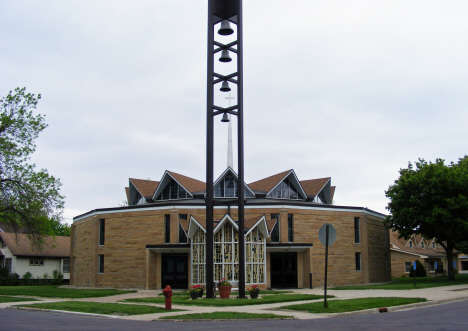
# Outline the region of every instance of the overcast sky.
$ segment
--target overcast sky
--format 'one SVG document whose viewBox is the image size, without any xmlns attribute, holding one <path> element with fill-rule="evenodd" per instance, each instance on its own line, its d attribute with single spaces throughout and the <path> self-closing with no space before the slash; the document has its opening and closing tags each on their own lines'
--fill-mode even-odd
<svg viewBox="0 0 468 331">
<path fill-rule="evenodd" d="M 293 168 L 300 180 L 329 177 L 336 187 L 335 205 L 359 206 L 386 213 L 387 200 L 384 192 L 398 176 L 399 169 L 418 159 L 456 161 L 467 153 L 468 93 L 468 1 L 312 1 L 244 0 L 244 62 L 245 176 L 247 183 Z M 45 115 L 49 126 L 39 137 L 33 160 L 39 168 L 46 168 L 63 183 L 62 192 L 66 197 L 64 214 L 68 223 L 75 216 L 93 209 L 118 206 L 125 198 L 124 188 L 130 178 L 160 180 L 166 169 L 205 181 L 207 17 L 207 1 L 184 0 L 158 1 L 3 1 L 0 6 L 0 95 L 4 96 L 16 87 L 26 87 L 28 92 L 43 94 L 36 111 Z M 227 125 L 215 118 L 215 179 L 226 167 Z M 225 94 L 216 99 L 226 107 Z M 237 171 L 236 145 L 234 146 L 234 163 Z"/>
</svg>

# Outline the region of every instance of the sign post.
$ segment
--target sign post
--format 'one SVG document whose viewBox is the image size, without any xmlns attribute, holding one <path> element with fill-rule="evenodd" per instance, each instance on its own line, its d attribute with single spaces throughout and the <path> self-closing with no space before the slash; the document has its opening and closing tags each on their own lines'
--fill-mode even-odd
<svg viewBox="0 0 468 331">
<path fill-rule="evenodd" d="M 416 287 L 416 260 L 413 264 L 413 269 L 414 283 L 414 287 Z"/>
<path fill-rule="evenodd" d="M 321 243 L 325 246 L 325 267 L 324 290 L 324 308 L 328 308 L 327 297 L 327 283 L 328 261 L 328 247 L 332 245 L 336 240 L 336 229 L 332 226 L 334 225 L 326 223 L 322 225 L 322 226 L 319 230 L 319 239 Z"/>
<path fill-rule="evenodd" d="M 437 283 L 437 261 L 434 262 L 435 268 L 434 266 L 435 271 L 436 285 Z"/>
</svg>

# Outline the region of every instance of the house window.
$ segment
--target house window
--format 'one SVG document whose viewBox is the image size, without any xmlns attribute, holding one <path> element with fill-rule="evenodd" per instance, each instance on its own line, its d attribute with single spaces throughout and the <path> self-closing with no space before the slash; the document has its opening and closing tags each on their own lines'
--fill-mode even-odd
<svg viewBox="0 0 468 331">
<path fill-rule="evenodd" d="M 434 261 L 430 261 L 428 262 L 429 266 L 429 271 L 433 271 L 432 272 L 435 270 L 435 266 Z"/>
<path fill-rule="evenodd" d="M 424 241 L 421 241 L 421 247 L 424 248 L 425 248 Z"/>
<path fill-rule="evenodd" d="M 410 273 L 412 266 L 411 262 L 404 262 L 405 268 L 405 273 Z"/>
<path fill-rule="evenodd" d="M 355 239 L 355 243 L 360 243 L 360 219 L 359 217 L 355 217 L 354 220 L 354 225 Z"/>
<path fill-rule="evenodd" d="M 288 214 L 288 242 L 292 242 L 294 241 L 293 224 L 293 214 Z"/>
<path fill-rule="evenodd" d="M 30 258 L 29 261 L 29 265 L 32 266 L 44 266 L 44 259 L 42 258 Z"/>
<path fill-rule="evenodd" d="M 356 271 L 361 271 L 361 252 L 356 252 L 355 255 L 355 261 L 356 267 Z"/>
<path fill-rule="evenodd" d="M 104 245 L 105 235 L 105 219 L 100 219 L 99 222 L 99 245 Z"/>
<path fill-rule="evenodd" d="M 97 271 L 101 274 L 104 273 L 104 255 L 100 254 L 98 255 L 98 259 L 99 267 L 98 265 L 99 270 Z"/>
<path fill-rule="evenodd" d="M 276 222 L 272 230 L 271 235 L 271 242 L 274 243 L 279 243 L 280 239 L 280 237 L 279 232 L 280 234 L 279 227 L 279 214 L 271 214 L 271 218 L 272 220 L 276 219 Z"/>
<path fill-rule="evenodd" d="M 410 240 L 408 243 L 409 247 L 412 248 L 413 246 L 413 242 Z"/>
<path fill-rule="evenodd" d="M 62 273 L 70 273 L 70 258 L 63 258 L 62 261 Z"/>
<path fill-rule="evenodd" d="M 170 214 L 166 214 L 164 215 L 165 221 L 165 243 L 170 243 Z"/>
<path fill-rule="evenodd" d="M 432 242 L 432 248 L 435 248 L 435 242 Z"/>
<path fill-rule="evenodd" d="M 12 265 L 12 258 L 6 258 L 5 261 L 5 268 L 9 271 L 7 272 L 11 273 Z"/>
</svg>

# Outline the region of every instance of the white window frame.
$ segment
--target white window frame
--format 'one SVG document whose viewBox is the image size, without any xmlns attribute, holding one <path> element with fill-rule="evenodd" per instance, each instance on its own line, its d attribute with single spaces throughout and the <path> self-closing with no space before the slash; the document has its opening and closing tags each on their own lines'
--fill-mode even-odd
<svg viewBox="0 0 468 331">
<path fill-rule="evenodd" d="M 405 273 L 409 274 L 412 268 L 412 262 L 404 262 L 404 265 Z M 410 269 L 407 269 L 408 268 Z"/>
</svg>

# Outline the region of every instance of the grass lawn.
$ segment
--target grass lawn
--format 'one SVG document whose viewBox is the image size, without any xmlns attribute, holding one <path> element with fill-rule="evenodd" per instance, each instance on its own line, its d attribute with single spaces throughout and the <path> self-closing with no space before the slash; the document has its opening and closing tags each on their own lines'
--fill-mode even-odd
<svg viewBox="0 0 468 331">
<path fill-rule="evenodd" d="M 150 314 L 167 312 L 164 308 L 152 306 L 109 303 L 86 302 L 67 301 L 63 302 L 49 303 L 44 303 L 25 305 L 20 305 L 20 307 L 25 307 L 55 310 L 70 311 L 98 314 L 111 315 L 131 315 Z M 174 309 L 171 311 L 183 311 Z"/>
<path fill-rule="evenodd" d="M 78 298 L 101 297 L 116 295 L 127 293 L 137 292 L 135 291 L 124 291 L 109 289 L 70 289 L 60 288 L 56 285 L 48 285 L 46 286 L 0 286 L 0 295 L 20 296 L 32 296 L 54 298 Z"/>
<path fill-rule="evenodd" d="M 323 296 L 318 295 L 296 294 L 280 294 L 276 295 L 266 295 L 258 299 L 238 299 L 234 298 L 228 299 L 222 299 L 218 298 L 214 299 L 205 299 L 207 298 L 192 300 L 188 297 L 173 297 L 172 302 L 174 304 L 200 306 L 213 306 L 217 307 L 232 306 L 238 306 L 255 305 L 275 303 L 288 302 L 307 300 L 312 300 L 323 299 Z M 151 297 L 149 298 L 145 298 L 125 299 L 124 302 L 153 303 L 160 304 L 164 304 L 164 297 Z M 332 298 L 334 296 L 327 296 L 328 298 Z"/>
<path fill-rule="evenodd" d="M 324 308 L 323 302 L 318 302 L 305 304 L 286 306 L 281 307 L 280 309 L 285 309 L 303 311 L 307 311 L 310 313 L 337 313 L 355 311 L 364 310 L 374 308 L 376 308 L 396 306 L 428 301 L 424 298 L 409 298 L 387 297 L 383 297 L 381 298 L 365 298 L 342 300 L 335 300 L 327 301 L 328 304 L 328 308 Z"/>
<path fill-rule="evenodd" d="M 336 287 L 332 290 L 351 290 L 378 289 L 401 290 L 417 289 L 434 287 L 465 284 L 468 284 L 468 274 L 460 274 L 455 276 L 455 283 L 452 281 L 448 281 L 446 277 L 438 277 L 436 285 L 436 279 L 432 277 L 416 277 L 416 287 L 414 287 L 414 278 L 392 278 L 392 282 L 385 284 L 363 285 Z"/>
<path fill-rule="evenodd" d="M 294 318 L 291 316 L 281 316 L 273 314 L 265 313 L 267 314 L 242 313 L 236 312 L 214 312 L 210 313 L 205 313 L 191 314 L 172 316 L 165 316 L 158 319 L 181 320 L 241 320 L 245 319 L 249 320 L 270 319 L 281 319 Z"/>
<path fill-rule="evenodd" d="M 38 301 L 38 300 L 31 298 L 19 297 L 1 296 L 0 297 L 0 303 L 18 302 L 31 301 Z"/>
</svg>

